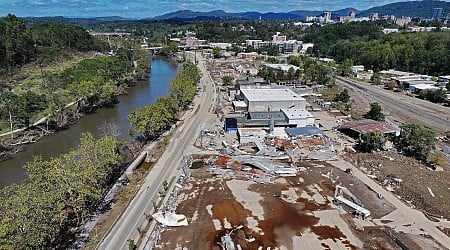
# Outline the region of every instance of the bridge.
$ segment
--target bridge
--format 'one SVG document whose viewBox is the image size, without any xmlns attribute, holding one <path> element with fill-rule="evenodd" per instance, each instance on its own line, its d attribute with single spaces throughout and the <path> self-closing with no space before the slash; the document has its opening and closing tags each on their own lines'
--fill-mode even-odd
<svg viewBox="0 0 450 250">
<path fill-rule="evenodd" d="M 204 45 L 191 46 L 185 45 L 181 45 L 177 46 L 178 51 L 188 51 L 202 49 L 211 48 L 211 46 L 206 44 Z M 146 49 L 150 51 L 154 54 L 158 54 L 160 51 L 160 50 L 164 48 L 163 46 L 155 46 L 151 47 L 147 47 Z"/>
</svg>

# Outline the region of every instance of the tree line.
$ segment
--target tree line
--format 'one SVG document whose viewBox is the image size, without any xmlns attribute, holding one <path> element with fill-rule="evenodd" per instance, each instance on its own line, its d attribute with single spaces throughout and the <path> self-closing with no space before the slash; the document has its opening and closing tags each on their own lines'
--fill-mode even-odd
<svg viewBox="0 0 450 250">
<path fill-rule="evenodd" d="M 177 76 L 171 81 L 168 97 L 159 98 L 156 102 L 147 106 L 133 110 L 128 116 L 134 130 L 132 134 L 139 134 L 144 136 L 148 140 L 156 139 L 165 131 L 172 126 L 178 117 L 178 112 L 181 110 L 186 110 L 194 99 L 201 76 L 201 72 L 198 68 L 192 61 L 188 60 L 182 64 Z"/>
<path fill-rule="evenodd" d="M 419 32 L 383 34 L 381 28 L 386 27 L 383 22 L 365 22 L 356 22 L 344 24 L 337 24 L 322 26 L 314 26 L 306 31 L 304 37 L 306 41 L 314 42 L 314 52 L 316 55 L 332 57 L 339 62 L 343 62 L 347 59 L 351 59 L 356 64 L 364 65 L 368 69 L 376 71 L 394 68 L 394 69 L 437 76 L 450 74 L 450 57 L 448 52 L 450 51 L 450 33 L 437 30 L 433 32 Z"/>
<path fill-rule="evenodd" d="M 23 21 L 11 13 L 4 18 L 0 20 L 0 76 L 4 74 L 12 74 L 14 70 L 28 63 L 32 62 L 45 63 L 51 61 L 56 57 L 62 55 L 66 52 L 80 51 L 84 52 L 94 50 L 103 50 L 108 46 L 90 35 L 86 30 L 80 27 L 58 24 L 49 24 L 27 27 Z"/>
<path fill-rule="evenodd" d="M 0 249 L 60 249 L 69 248 L 73 241 L 75 234 L 79 233 L 79 229 L 90 217 L 91 213 L 95 211 L 108 189 L 115 181 L 120 172 L 119 163 L 121 158 L 118 152 L 118 143 L 109 135 L 96 140 L 90 133 L 83 135 L 80 140 L 80 147 L 60 156 L 46 161 L 39 157 L 25 165 L 28 175 L 28 179 L 22 183 L 9 186 L 0 190 L 0 243 Z"/>
<path fill-rule="evenodd" d="M 298 81 L 304 84 L 317 84 L 326 85 L 334 83 L 335 76 L 334 63 L 324 63 L 320 62 L 313 58 L 304 56 L 294 56 L 292 55 L 287 58 L 287 63 L 295 66 L 300 67 L 296 70 L 292 67 L 286 72 L 279 69 L 272 69 L 266 66 L 263 67 L 258 73 L 258 75 L 271 82 L 284 81 Z"/>
</svg>

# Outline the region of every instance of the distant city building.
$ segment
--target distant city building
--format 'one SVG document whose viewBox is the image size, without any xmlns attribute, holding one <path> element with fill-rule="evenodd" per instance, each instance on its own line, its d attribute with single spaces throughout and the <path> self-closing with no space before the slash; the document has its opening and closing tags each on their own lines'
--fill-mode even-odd
<svg viewBox="0 0 450 250">
<path fill-rule="evenodd" d="M 285 38 L 287 37 L 285 36 L 280 35 L 280 32 L 276 32 L 276 34 L 272 36 L 272 41 L 275 42 L 284 42 L 288 39 Z"/>
<path fill-rule="evenodd" d="M 373 13 L 369 14 L 368 18 L 372 21 L 378 20 L 379 18 L 379 14 L 377 13 Z"/>
<path fill-rule="evenodd" d="M 325 20 L 325 22 L 331 21 L 332 19 L 332 12 L 325 12 L 324 11 L 323 16 Z"/>
<path fill-rule="evenodd" d="M 404 26 L 410 23 L 411 23 L 411 17 L 407 17 L 403 16 L 402 17 L 397 19 L 395 22 L 396 24 L 400 26 Z"/>
<path fill-rule="evenodd" d="M 440 20 L 440 19 L 442 15 L 443 8 L 433 8 L 432 15 L 431 19 L 434 21 Z"/>
</svg>

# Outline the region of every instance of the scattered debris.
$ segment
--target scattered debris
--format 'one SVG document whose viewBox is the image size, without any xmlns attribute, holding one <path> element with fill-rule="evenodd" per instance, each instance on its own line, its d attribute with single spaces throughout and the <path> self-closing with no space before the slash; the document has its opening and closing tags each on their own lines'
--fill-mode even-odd
<svg viewBox="0 0 450 250">
<path fill-rule="evenodd" d="M 163 212 L 158 212 L 152 215 L 154 219 L 163 225 L 168 226 L 176 227 L 181 226 L 187 226 L 188 222 L 186 216 L 181 214 L 174 214 L 176 213 L 161 211 Z"/>
</svg>

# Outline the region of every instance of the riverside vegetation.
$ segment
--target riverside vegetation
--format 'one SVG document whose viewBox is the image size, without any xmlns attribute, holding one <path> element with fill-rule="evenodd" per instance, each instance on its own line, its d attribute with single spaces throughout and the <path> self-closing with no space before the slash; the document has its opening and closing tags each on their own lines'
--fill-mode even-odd
<svg viewBox="0 0 450 250">
<path fill-rule="evenodd" d="M 68 25 L 50 24 L 26 27 L 22 21 L 13 15 L 9 15 L 0 22 L 0 133 L 10 132 L 10 136 L 3 137 L 0 144 L 0 159 L 4 159 L 23 148 L 23 144 L 34 142 L 40 137 L 58 130 L 66 128 L 76 121 L 82 114 L 89 113 L 102 106 L 115 104 L 117 94 L 125 92 L 125 88 L 135 80 L 146 78 L 150 69 L 148 52 L 126 40 L 116 41 L 115 46 L 111 46 L 92 36 L 82 28 Z M 115 49 L 115 56 L 108 56 L 94 51 L 108 51 Z M 43 118 L 41 126 L 33 126 L 34 121 Z M 25 132 L 18 134 L 12 131 L 25 127 Z"/>
<path fill-rule="evenodd" d="M 37 157 L 25 166 L 29 179 L 20 184 L 9 186 L 0 190 L 0 197 L 3 201 L 0 205 L 0 249 L 33 249 L 68 248 L 72 244 L 76 234 L 80 233 L 81 227 L 90 217 L 91 213 L 96 210 L 103 197 L 124 170 L 126 156 L 123 149 L 127 147 L 110 136 L 95 139 L 91 134 L 87 133 L 80 139 L 80 147 L 58 157 L 48 160 Z M 129 115 L 130 121 L 134 126 L 134 134 L 142 134 L 149 140 L 157 138 L 176 121 L 180 111 L 187 109 L 194 98 L 201 75 L 200 70 L 190 61 L 186 61 L 181 67 L 177 76 L 171 83 L 169 97 L 161 98 L 155 103 L 145 107 L 137 109 Z"/>
</svg>

